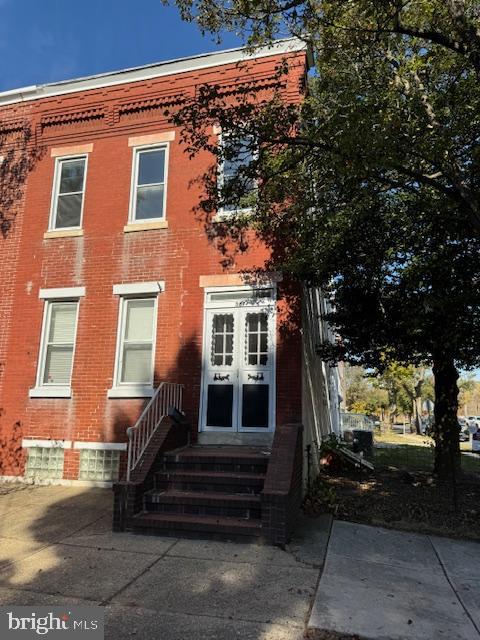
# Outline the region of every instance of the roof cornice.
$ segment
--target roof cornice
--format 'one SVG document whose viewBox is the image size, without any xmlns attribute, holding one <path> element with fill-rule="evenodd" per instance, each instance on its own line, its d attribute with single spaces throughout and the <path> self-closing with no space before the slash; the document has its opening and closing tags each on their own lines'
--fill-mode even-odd
<svg viewBox="0 0 480 640">
<path fill-rule="evenodd" d="M 255 59 L 305 50 L 307 54 L 308 64 L 311 65 L 311 55 L 306 43 L 296 38 L 290 38 L 276 41 L 268 46 L 251 51 L 244 47 L 237 48 L 171 60 L 163 62 L 70 80 L 47 84 L 36 85 L 0 92 L 0 106 L 33 101 L 51 97 L 134 82 L 143 81 L 151 79 L 229 64 L 233 64 Z"/>
</svg>

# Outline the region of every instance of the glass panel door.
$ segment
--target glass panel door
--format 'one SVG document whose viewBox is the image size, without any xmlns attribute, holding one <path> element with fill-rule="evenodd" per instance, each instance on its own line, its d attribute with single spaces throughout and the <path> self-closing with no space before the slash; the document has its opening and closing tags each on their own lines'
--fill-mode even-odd
<svg viewBox="0 0 480 640">
<path fill-rule="evenodd" d="M 243 311 L 241 315 L 243 352 L 240 360 L 239 383 L 239 431 L 260 430 L 273 428 L 273 412 L 274 394 L 273 373 L 274 351 L 273 321 L 274 317 L 273 309 L 266 308 L 261 310 L 252 309 Z"/>
<path fill-rule="evenodd" d="M 237 408 L 236 393 L 235 338 L 236 320 L 234 311 L 225 312 L 219 309 L 218 313 L 211 311 L 207 313 L 207 332 L 204 357 L 206 358 L 204 378 L 204 418 L 203 422 L 206 428 L 219 429 L 232 429 L 237 427 L 235 417 Z"/>
<path fill-rule="evenodd" d="M 255 431 L 274 430 L 275 370 L 275 304 L 237 306 L 233 306 L 207 309 L 204 348 L 204 361 L 201 428 L 207 430 L 242 431 Z"/>
</svg>

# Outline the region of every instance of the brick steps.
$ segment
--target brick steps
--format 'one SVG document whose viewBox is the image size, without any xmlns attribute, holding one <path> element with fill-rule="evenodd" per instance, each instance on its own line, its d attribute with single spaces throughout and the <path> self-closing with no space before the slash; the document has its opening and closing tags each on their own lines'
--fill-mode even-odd
<svg viewBox="0 0 480 640">
<path fill-rule="evenodd" d="M 174 489 L 186 491 L 199 491 L 204 492 L 215 491 L 229 493 L 239 493 L 250 494 L 259 493 L 263 487 L 265 476 L 264 474 L 260 474 L 200 471 L 178 470 L 180 471 L 165 471 L 156 473 L 155 480 L 155 489 Z"/>
<path fill-rule="evenodd" d="M 230 459 L 232 462 L 243 459 L 246 460 L 268 460 L 271 452 L 262 450 L 258 448 L 252 448 L 243 446 L 231 447 L 233 446 L 218 447 L 209 445 L 199 446 L 188 446 L 167 452 L 163 455 L 167 459 L 173 458 L 178 460 L 185 459 L 193 460 L 198 459 L 206 459 L 217 460 L 222 459 L 226 460 Z"/>
<path fill-rule="evenodd" d="M 169 490 L 163 492 L 151 491 L 144 494 L 144 509 L 149 512 L 176 513 L 203 515 L 228 516 L 243 518 L 261 518 L 261 500 L 259 495 L 253 494 L 229 494 L 222 492 L 210 492 Z"/>
<path fill-rule="evenodd" d="M 154 488 L 143 494 L 143 510 L 131 519 L 130 528 L 137 532 L 183 537 L 240 540 L 258 539 L 261 535 L 261 492 L 264 485 L 269 458 L 268 452 L 246 447 L 212 447 L 190 446 L 165 453 L 154 477 Z"/>
<path fill-rule="evenodd" d="M 236 540 L 258 538 L 261 534 L 261 520 L 253 520 L 230 517 L 220 517 L 199 515 L 159 513 L 141 513 L 133 518 L 134 531 L 177 537 L 203 537 L 223 539 L 227 538 Z"/>
<path fill-rule="evenodd" d="M 257 473 L 265 474 L 268 464 L 269 454 L 265 452 L 251 450 L 241 447 L 242 450 L 229 448 L 195 447 L 188 447 L 185 449 L 168 453 L 164 457 L 164 466 L 165 470 L 191 470 L 221 472 Z"/>
</svg>

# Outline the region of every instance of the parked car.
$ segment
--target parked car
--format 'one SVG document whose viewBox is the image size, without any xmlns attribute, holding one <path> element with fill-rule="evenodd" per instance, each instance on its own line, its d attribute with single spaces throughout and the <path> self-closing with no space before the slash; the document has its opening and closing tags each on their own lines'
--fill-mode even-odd
<svg viewBox="0 0 480 640">
<path fill-rule="evenodd" d="M 472 434 L 472 451 L 480 454 L 480 428 L 476 433 Z"/>
<path fill-rule="evenodd" d="M 367 418 L 373 423 L 374 428 L 380 428 L 380 420 L 378 416 L 373 414 L 367 414 Z"/>
</svg>

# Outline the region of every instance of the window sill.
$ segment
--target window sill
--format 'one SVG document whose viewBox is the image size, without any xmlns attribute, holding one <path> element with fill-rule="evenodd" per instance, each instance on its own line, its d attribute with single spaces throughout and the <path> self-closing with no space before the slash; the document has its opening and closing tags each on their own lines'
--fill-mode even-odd
<svg viewBox="0 0 480 640">
<path fill-rule="evenodd" d="M 38 439 L 26 438 L 22 440 L 22 448 L 31 448 L 35 447 L 46 448 L 55 448 L 70 449 L 72 445 L 72 441 L 68 440 L 44 440 Z"/>
<path fill-rule="evenodd" d="M 29 390 L 29 398 L 72 398 L 72 391 L 70 386 L 55 386 L 50 386 L 35 387 Z"/>
<path fill-rule="evenodd" d="M 107 395 L 108 398 L 150 398 L 154 395 L 154 391 L 153 387 L 144 386 L 136 385 L 129 386 L 115 387 L 108 390 Z"/>
<path fill-rule="evenodd" d="M 51 230 L 44 233 L 44 239 L 58 238 L 69 237 L 79 237 L 84 235 L 84 231 L 81 229 L 72 229 L 68 230 Z"/>
<path fill-rule="evenodd" d="M 168 221 L 164 220 L 160 220 L 158 221 L 141 223 L 137 222 L 127 224 L 123 229 L 125 233 L 158 229 L 168 229 Z"/>
</svg>

